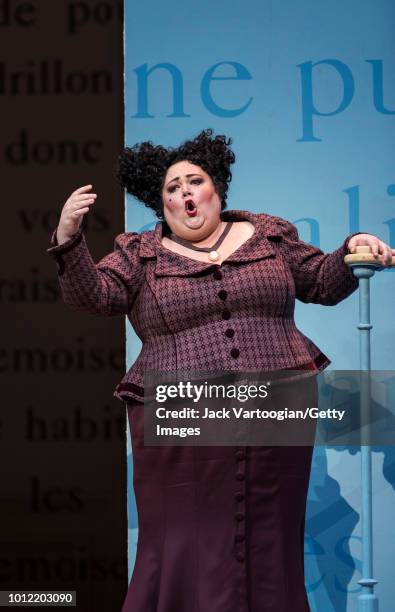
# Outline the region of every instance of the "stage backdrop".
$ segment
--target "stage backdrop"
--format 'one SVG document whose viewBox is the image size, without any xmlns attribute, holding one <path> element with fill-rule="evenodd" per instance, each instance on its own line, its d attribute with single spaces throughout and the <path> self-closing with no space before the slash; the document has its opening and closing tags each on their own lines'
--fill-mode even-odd
<svg viewBox="0 0 395 612">
<path fill-rule="evenodd" d="M 394 163 L 395 79 L 395 41 L 393 33 L 395 6 L 390 0 L 352 0 L 348 2 L 244 0 L 241 4 L 224 0 L 195 2 L 170 0 L 163 2 L 125 3 L 125 142 L 128 146 L 146 139 L 171 147 L 209 127 L 232 137 L 237 158 L 227 208 L 272 213 L 296 223 L 301 238 L 329 252 L 337 248 L 348 234 L 357 231 L 371 232 L 395 245 L 395 182 Z M 355 611 L 361 573 L 360 453 L 320 448 L 314 454 L 305 541 L 306 581 L 312 611 Z M 359 369 L 358 320 L 358 293 L 335 307 L 297 304 L 296 323 L 332 360 L 332 369 Z M 379 448 L 373 456 L 374 532 L 374 576 L 380 580 L 377 590 L 382 611 L 393 607 L 394 502 L 395 464 L 392 448 Z M 395 304 L 395 274 L 391 271 L 377 273 L 372 283 L 372 313 L 373 323 L 372 358 L 374 369 L 394 370 Z M 156 221 L 152 213 L 128 196 L 126 203 L 126 225 L 128 232 L 154 228 Z M 132 471 L 129 453 L 129 572 L 133 568 L 137 536 L 137 518 L 132 489 Z M 129 367 L 140 351 L 140 342 L 127 322 L 127 356 Z"/>
</svg>

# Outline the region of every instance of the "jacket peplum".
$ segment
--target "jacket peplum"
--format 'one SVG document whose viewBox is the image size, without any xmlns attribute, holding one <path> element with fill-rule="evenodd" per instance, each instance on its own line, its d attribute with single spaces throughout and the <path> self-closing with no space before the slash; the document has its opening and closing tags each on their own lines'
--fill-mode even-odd
<svg viewBox="0 0 395 612">
<path fill-rule="evenodd" d="M 221 264 L 197 261 L 169 250 L 161 244 L 164 223 L 158 222 L 154 230 L 139 233 L 127 232 L 116 236 L 113 251 L 95 264 L 90 254 L 83 232 L 79 230 L 71 239 L 61 245 L 57 244 L 55 228 L 47 252 L 56 259 L 58 267 L 58 277 L 64 302 L 72 308 L 101 316 L 126 315 L 142 343 L 140 354 L 115 389 L 114 396 L 123 401 L 144 400 L 144 374 L 149 371 L 245 371 L 300 370 L 300 377 L 316 373 L 329 365 L 330 361 L 310 339 L 297 329 L 294 319 L 295 298 L 307 303 L 334 305 L 349 296 L 358 286 L 358 282 L 344 261 L 350 235 L 340 248 L 329 254 L 299 239 L 297 229 L 292 223 L 273 215 L 235 210 L 226 210 L 221 213 L 222 220 L 249 221 L 254 225 L 254 234 Z"/>
</svg>

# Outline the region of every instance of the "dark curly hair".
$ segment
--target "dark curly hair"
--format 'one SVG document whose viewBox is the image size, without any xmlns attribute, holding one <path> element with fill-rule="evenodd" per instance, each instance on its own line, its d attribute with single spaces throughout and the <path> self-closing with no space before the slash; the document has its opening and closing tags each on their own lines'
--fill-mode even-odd
<svg viewBox="0 0 395 612">
<path fill-rule="evenodd" d="M 176 148 L 166 148 L 160 145 L 155 145 L 149 140 L 124 149 L 118 158 L 118 167 L 116 171 L 116 176 L 120 184 L 128 192 L 154 211 L 157 217 L 163 221 L 162 189 L 167 169 L 173 164 L 180 161 L 188 161 L 202 168 L 212 179 L 216 190 L 221 199 L 221 206 L 222 210 L 226 208 L 226 198 L 228 189 L 232 176 L 229 166 L 235 162 L 235 156 L 230 147 L 232 139 L 222 135 L 213 136 L 213 129 L 206 129 L 201 132 L 192 140 L 187 140 Z"/>
</svg>

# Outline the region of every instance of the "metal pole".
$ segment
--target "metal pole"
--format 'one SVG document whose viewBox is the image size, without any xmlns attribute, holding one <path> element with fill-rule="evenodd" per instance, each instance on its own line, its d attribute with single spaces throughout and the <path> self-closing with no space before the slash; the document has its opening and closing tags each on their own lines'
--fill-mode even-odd
<svg viewBox="0 0 395 612">
<path fill-rule="evenodd" d="M 358 597 L 358 612 L 378 612 L 379 606 L 378 598 L 374 591 L 374 587 L 378 582 L 373 576 L 372 500 L 372 459 L 370 441 L 369 423 L 371 395 L 370 374 L 371 367 L 370 344 L 370 331 L 372 327 L 370 320 L 370 278 L 374 276 L 376 270 L 382 270 L 383 266 L 373 255 L 369 246 L 356 246 L 356 253 L 345 255 L 345 263 L 351 267 L 355 276 L 359 279 L 359 304 L 360 358 L 361 382 L 360 408 L 361 424 L 361 475 L 362 497 L 362 577 L 358 582 L 362 587 L 362 591 Z M 395 267 L 395 255 L 393 255 L 390 267 Z"/>
<path fill-rule="evenodd" d="M 376 265 L 353 265 L 353 273 L 359 280 L 359 320 L 358 328 L 360 332 L 360 363 L 361 377 L 360 404 L 362 433 L 361 442 L 361 474 L 362 496 L 362 577 L 358 582 L 362 587 L 362 591 L 358 597 L 358 612 L 378 612 L 379 608 L 378 598 L 374 591 L 374 587 L 378 581 L 373 578 L 373 547 L 372 524 L 372 459 L 369 435 L 369 418 L 371 394 L 370 375 L 371 366 L 370 345 L 370 331 L 372 327 L 370 320 L 370 277 L 374 276 Z"/>
</svg>

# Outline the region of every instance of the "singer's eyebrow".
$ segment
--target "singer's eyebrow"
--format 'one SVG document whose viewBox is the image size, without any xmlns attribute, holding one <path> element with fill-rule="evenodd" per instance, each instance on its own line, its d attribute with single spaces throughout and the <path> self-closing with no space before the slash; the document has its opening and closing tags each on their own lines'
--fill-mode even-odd
<svg viewBox="0 0 395 612">
<path fill-rule="evenodd" d="M 201 175 L 197 173 L 194 173 L 190 174 L 184 175 L 189 178 L 189 177 L 196 176 L 201 176 Z M 180 178 L 181 177 L 176 177 L 172 179 L 167 183 L 167 185 L 176 180 L 179 180 Z"/>
</svg>

